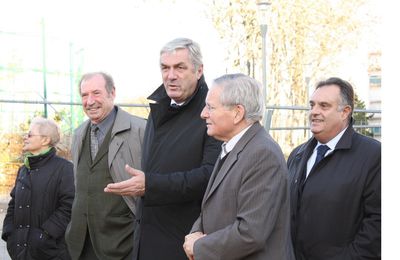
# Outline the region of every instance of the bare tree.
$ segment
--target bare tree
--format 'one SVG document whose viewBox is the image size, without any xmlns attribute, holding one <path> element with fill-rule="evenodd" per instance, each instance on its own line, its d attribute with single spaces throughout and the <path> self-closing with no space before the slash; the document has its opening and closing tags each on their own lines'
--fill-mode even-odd
<svg viewBox="0 0 400 260">
<path fill-rule="evenodd" d="M 274 0 L 272 4 L 268 24 L 267 57 L 268 55 L 267 76 L 268 93 L 267 100 L 267 105 L 296 105 L 307 106 L 309 86 L 314 85 L 321 77 L 330 76 L 337 67 L 337 58 L 342 52 L 356 48 L 361 33 L 368 24 L 368 20 L 362 19 L 358 13 L 367 0 L 315 0 L 311 1 L 303 0 Z M 261 39 L 256 10 L 257 8 L 256 1 L 236 0 L 214 0 L 210 6 L 211 17 L 215 26 L 226 45 L 226 51 L 227 73 L 231 70 L 240 71 L 261 80 Z M 307 126 L 307 117 L 305 111 L 275 111 L 272 124 L 276 126 Z M 277 131 L 272 133 L 274 137 L 283 147 L 285 154 L 289 153 L 293 148 L 307 137 L 307 131 Z"/>
</svg>

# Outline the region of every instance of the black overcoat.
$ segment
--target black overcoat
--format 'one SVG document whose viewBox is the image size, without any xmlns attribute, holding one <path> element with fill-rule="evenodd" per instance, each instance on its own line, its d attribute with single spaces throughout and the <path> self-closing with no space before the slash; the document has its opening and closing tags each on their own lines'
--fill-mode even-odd
<svg viewBox="0 0 400 260">
<path fill-rule="evenodd" d="M 311 170 L 303 187 L 303 190 L 299 198 L 300 178 L 301 173 L 306 170 L 307 161 L 318 141 L 313 138 L 293 151 L 288 160 L 288 165 L 291 184 L 291 228 L 292 238 L 297 260 L 339 260 L 362 259 L 380 259 L 381 245 L 381 146 L 380 142 L 357 133 L 349 126 L 337 144 L 334 151 L 326 156 L 318 165 Z"/>
<path fill-rule="evenodd" d="M 28 158 L 30 167 L 23 166 L 19 168 L 16 180 L 15 185 L 11 192 L 11 199 L 9 203 L 6 216 L 4 220 L 2 238 L 7 241 L 7 249 L 12 259 L 28 260 L 31 259 L 43 260 L 50 259 L 70 259 L 67 250 L 64 238 L 66 227 L 70 220 L 71 208 L 74 197 L 74 180 L 72 163 L 56 155 L 56 151 L 53 147 L 48 154 Z"/>
<path fill-rule="evenodd" d="M 180 108 L 170 108 L 170 99 L 167 95 L 163 84 L 148 98 L 156 101 L 155 105 L 150 103 L 151 111 L 146 128 L 143 153 L 143 169 L 146 174 L 145 195 L 141 201 L 142 216 L 138 220 L 140 224 L 135 233 L 135 248 L 138 249 L 139 243 L 138 239 L 140 235 L 140 246 L 139 251 L 141 260 L 152 259 L 174 260 L 187 259 L 183 250 L 184 237 L 188 234 L 194 222 L 200 214 L 201 202 L 220 149 L 220 142 L 207 135 L 207 130 L 205 121 L 199 117 L 204 106 L 208 88 L 202 76 L 198 83 L 197 89 L 193 97 Z"/>
</svg>

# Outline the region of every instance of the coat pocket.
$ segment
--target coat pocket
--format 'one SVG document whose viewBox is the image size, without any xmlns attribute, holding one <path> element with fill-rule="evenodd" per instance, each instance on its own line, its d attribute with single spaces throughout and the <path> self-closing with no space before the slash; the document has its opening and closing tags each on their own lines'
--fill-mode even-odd
<svg viewBox="0 0 400 260">
<path fill-rule="evenodd" d="M 31 256 L 36 259 L 44 259 L 42 260 L 52 259 L 57 256 L 58 252 L 59 254 L 59 249 L 57 245 L 56 240 L 50 237 L 43 232 L 43 230 L 36 228 L 31 228 L 29 235 L 28 241 L 29 249 Z"/>
<path fill-rule="evenodd" d="M 16 232 L 13 232 L 8 235 L 6 243 L 7 250 L 9 254 L 12 259 L 16 259 L 17 253 L 17 242 L 15 238 L 16 238 Z"/>
</svg>

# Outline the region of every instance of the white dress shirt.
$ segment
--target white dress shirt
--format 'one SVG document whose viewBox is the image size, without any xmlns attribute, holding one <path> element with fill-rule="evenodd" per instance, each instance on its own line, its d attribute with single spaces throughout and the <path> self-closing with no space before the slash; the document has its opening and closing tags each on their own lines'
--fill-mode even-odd
<svg viewBox="0 0 400 260">
<path fill-rule="evenodd" d="M 246 128 L 244 129 L 233 137 L 227 142 L 225 142 L 222 144 L 221 159 L 228 153 L 233 150 L 234 147 L 238 142 L 241 138 L 252 125 L 252 124 Z"/>
<path fill-rule="evenodd" d="M 333 152 L 337 144 L 343 135 L 347 127 L 343 130 L 326 144 L 330 149 L 325 153 L 324 157 L 325 157 L 332 152 Z M 317 153 L 317 149 L 320 145 L 325 145 L 323 144 L 321 143 L 319 141 L 318 143 L 314 149 L 312 154 L 309 159 L 307 163 L 307 170 L 306 179 L 314 165 L 316 159 Z"/>
</svg>

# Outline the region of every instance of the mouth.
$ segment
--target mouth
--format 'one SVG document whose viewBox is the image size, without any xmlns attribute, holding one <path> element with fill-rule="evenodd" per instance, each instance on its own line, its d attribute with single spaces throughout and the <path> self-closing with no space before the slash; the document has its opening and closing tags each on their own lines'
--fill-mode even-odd
<svg viewBox="0 0 400 260">
<path fill-rule="evenodd" d="M 311 122 L 314 123 L 320 123 L 324 121 L 321 119 L 312 119 Z"/>
<path fill-rule="evenodd" d="M 170 84 L 169 82 L 168 87 L 170 89 L 178 89 L 179 87 L 179 85 L 175 84 Z"/>
<path fill-rule="evenodd" d="M 100 108 L 96 107 L 90 107 L 85 109 L 89 112 L 95 112 Z"/>
</svg>

